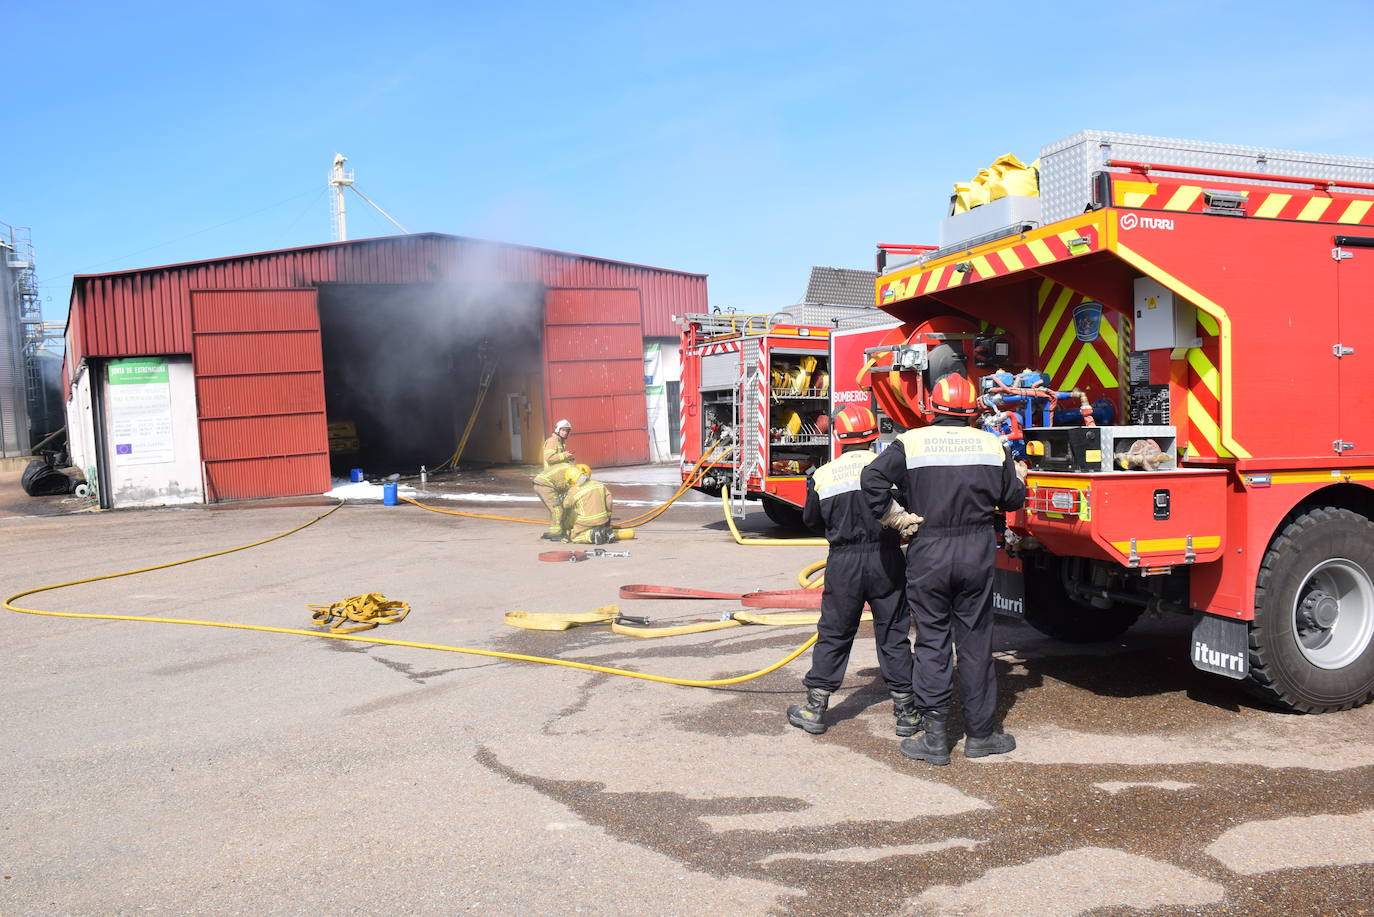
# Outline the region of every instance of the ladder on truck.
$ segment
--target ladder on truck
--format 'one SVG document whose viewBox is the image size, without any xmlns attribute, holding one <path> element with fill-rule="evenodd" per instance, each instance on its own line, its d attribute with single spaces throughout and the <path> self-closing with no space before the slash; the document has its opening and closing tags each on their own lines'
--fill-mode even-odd
<svg viewBox="0 0 1374 917">
<path fill-rule="evenodd" d="M 735 519 L 744 519 L 747 509 L 749 482 L 756 476 L 762 479 L 764 472 L 759 458 L 766 444 L 759 441 L 765 425 L 767 405 L 760 400 L 760 370 L 756 349 L 744 345 L 752 341 L 756 346 L 762 346 L 762 338 L 746 338 L 741 343 L 735 414 L 736 456 L 730 487 L 730 499 L 727 508 Z"/>
</svg>

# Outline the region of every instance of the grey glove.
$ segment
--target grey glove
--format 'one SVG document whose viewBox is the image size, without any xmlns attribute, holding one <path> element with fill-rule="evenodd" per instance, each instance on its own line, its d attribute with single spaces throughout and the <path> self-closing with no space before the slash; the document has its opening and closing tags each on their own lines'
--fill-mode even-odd
<svg viewBox="0 0 1374 917">
<path fill-rule="evenodd" d="M 917 532 L 920 524 L 924 521 L 924 517 L 911 513 L 901 513 L 897 517 L 891 527 L 895 528 L 903 538 L 911 539 Z"/>
<path fill-rule="evenodd" d="M 889 506 L 880 520 L 882 526 L 895 529 L 904 537 L 908 538 L 915 534 L 924 518 L 913 513 L 904 512 L 895 501 L 890 501 Z"/>
</svg>

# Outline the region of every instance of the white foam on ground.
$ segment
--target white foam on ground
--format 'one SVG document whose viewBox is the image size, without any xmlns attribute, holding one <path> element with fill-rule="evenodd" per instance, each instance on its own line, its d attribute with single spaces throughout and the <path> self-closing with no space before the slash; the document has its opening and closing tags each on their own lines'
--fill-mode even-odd
<svg viewBox="0 0 1374 917">
<path fill-rule="evenodd" d="M 420 500 L 438 500 L 477 503 L 540 503 L 539 497 L 529 494 L 432 492 L 417 489 L 412 486 L 398 483 L 397 490 L 398 497 L 404 496 Z M 381 501 L 383 497 L 383 485 L 366 482 L 354 482 L 336 481 L 334 487 L 325 495 L 336 499 Z M 664 501 L 642 500 L 616 500 L 612 492 L 613 506 L 630 507 L 657 507 Z M 693 506 L 721 506 L 720 499 L 691 500 Z"/>
</svg>

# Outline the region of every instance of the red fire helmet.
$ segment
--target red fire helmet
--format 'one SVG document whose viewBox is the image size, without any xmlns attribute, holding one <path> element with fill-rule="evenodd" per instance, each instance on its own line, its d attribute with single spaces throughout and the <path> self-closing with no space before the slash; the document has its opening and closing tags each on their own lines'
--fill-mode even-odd
<svg viewBox="0 0 1374 917">
<path fill-rule="evenodd" d="M 930 398 L 931 408 L 935 413 L 958 416 L 973 416 L 976 412 L 976 392 L 972 383 L 963 375 L 955 373 L 944 376 L 936 382 L 932 389 Z"/>
<path fill-rule="evenodd" d="M 856 404 L 846 405 L 834 418 L 833 427 L 836 439 L 843 444 L 865 443 L 870 442 L 878 437 L 878 426 L 875 416 L 869 408 Z"/>
</svg>

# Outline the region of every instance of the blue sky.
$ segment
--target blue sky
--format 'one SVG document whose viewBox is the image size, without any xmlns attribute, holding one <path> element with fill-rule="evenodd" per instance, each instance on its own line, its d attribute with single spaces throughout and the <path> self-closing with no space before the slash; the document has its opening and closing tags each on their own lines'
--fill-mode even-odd
<svg viewBox="0 0 1374 917">
<path fill-rule="evenodd" d="M 1275 3 L 1021 4 L 638 3 L 100 3 L 52 1 L 10 5 L 5 14 L 6 142 L 0 155 L 0 222 L 32 228 L 48 320 L 64 320 L 71 276 L 329 241 L 326 173 L 335 151 L 348 155 L 360 188 L 411 230 L 477 236 L 709 274 L 712 304 L 760 312 L 797 301 L 811 264 L 869 268 L 875 242 L 934 242 L 951 187 L 1007 151 L 1031 160 L 1042 145 L 1087 127 L 1374 158 L 1374 95 L 1367 50 L 1374 35 L 1368 3 L 1326 2 L 1310 9 Z M 350 195 L 350 238 L 391 234 L 392 226 Z"/>
</svg>

